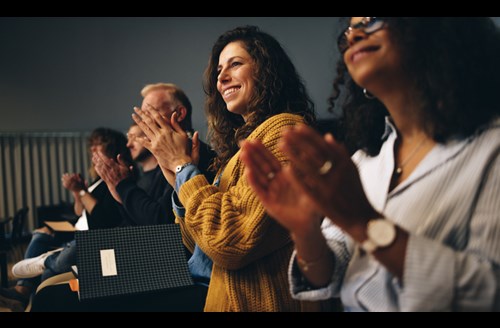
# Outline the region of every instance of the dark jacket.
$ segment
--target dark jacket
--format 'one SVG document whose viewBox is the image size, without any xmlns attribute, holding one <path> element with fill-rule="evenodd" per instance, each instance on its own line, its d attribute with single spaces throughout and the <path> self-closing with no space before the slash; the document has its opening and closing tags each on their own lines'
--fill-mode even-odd
<svg viewBox="0 0 500 328">
<path fill-rule="evenodd" d="M 175 216 L 172 207 L 172 202 L 171 200 L 173 189 L 164 177 L 159 166 L 143 174 L 136 182 L 134 178 L 130 177 L 122 181 L 117 185 L 116 189 L 122 200 L 121 212 L 124 221 L 122 222 L 122 226 L 151 225 L 162 224 L 175 222 Z M 208 172 L 208 168 L 215 154 L 206 143 L 200 141 L 200 161 L 198 166 L 201 172 L 207 177 L 208 181 L 213 181 L 214 177 L 213 173 Z"/>
<path fill-rule="evenodd" d="M 198 165 L 198 167 L 200 170 L 205 176 L 209 182 L 213 182 L 215 177 L 215 173 L 211 172 L 208 171 L 208 168 L 216 154 L 206 143 L 200 141 L 200 161 Z"/>
<path fill-rule="evenodd" d="M 119 226 L 123 219 L 120 210 L 121 205 L 115 200 L 109 191 L 105 182 L 101 182 L 91 193 L 92 196 L 97 199 L 97 203 L 90 214 L 87 210 L 87 218 L 89 229 L 111 228 Z"/>
<path fill-rule="evenodd" d="M 116 189 L 122 200 L 122 206 L 121 210 L 124 217 L 124 221 L 122 225 L 130 226 L 141 225 L 154 225 L 159 224 L 174 223 L 175 218 L 171 204 L 171 196 L 173 189 L 164 177 L 158 165 L 155 169 L 145 172 L 136 182 L 134 178 L 130 177 L 123 180 L 117 185 Z"/>
</svg>

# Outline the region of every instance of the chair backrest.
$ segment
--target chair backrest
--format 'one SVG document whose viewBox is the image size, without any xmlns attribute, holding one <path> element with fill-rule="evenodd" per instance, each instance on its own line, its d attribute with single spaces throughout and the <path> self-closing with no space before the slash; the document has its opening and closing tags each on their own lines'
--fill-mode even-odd
<svg viewBox="0 0 500 328">
<path fill-rule="evenodd" d="M 62 202 L 55 205 L 48 205 L 38 206 L 35 211 L 36 216 L 37 220 L 37 227 L 44 227 L 44 221 L 73 221 L 77 222 L 78 216 L 74 212 L 74 208 L 72 203 Z"/>
<path fill-rule="evenodd" d="M 13 219 L 13 224 L 12 228 L 11 241 L 14 244 L 20 241 L 22 238 L 23 229 L 27 218 L 28 210 L 29 212 L 29 207 L 24 207 L 19 210 L 18 210 Z"/>
</svg>

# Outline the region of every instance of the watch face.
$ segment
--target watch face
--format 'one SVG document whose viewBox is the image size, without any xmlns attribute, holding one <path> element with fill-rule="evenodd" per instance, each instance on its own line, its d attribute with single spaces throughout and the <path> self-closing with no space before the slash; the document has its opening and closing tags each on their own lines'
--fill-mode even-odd
<svg viewBox="0 0 500 328">
<path fill-rule="evenodd" d="M 394 240 L 396 235 L 396 231 L 395 227 L 393 223 L 387 220 L 383 219 L 376 219 L 378 220 L 373 220 L 369 222 L 368 230 L 367 232 L 369 237 L 376 245 L 380 247 L 384 247 L 390 245 Z"/>
<path fill-rule="evenodd" d="M 193 164 L 190 162 L 187 163 L 184 163 L 186 164 L 176 166 L 175 171 L 177 173 L 178 173 L 183 170 L 183 169 L 189 165 Z"/>
</svg>

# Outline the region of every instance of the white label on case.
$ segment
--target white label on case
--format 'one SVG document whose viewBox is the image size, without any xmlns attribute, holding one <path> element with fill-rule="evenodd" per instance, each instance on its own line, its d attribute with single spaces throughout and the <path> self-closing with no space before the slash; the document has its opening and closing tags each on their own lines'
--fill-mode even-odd
<svg viewBox="0 0 500 328">
<path fill-rule="evenodd" d="M 101 263 L 102 275 L 105 276 L 116 276 L 117 274 L 115 255 L 114 249 L 108 249 L 106 250 L 100 250 Z"/>
</svg>

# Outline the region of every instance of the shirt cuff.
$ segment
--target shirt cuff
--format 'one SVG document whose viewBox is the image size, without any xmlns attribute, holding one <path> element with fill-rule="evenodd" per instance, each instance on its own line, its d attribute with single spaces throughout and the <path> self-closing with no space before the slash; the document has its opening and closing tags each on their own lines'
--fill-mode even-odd
<svg viewBox="0 0 500 328">
<path fill-rule="evenodd" d="M 316 288 L 310 285 L 302 274 L 298 266 L 296 259 L 296 252 L 294 249 L 291 259 L 289 267 L 289 275 L 290 291 L 293 298 L 298 300 L 305 301 L 313 301 L 326 300 L 334 297 L 334 283 L 330 283 L 328 286 L 320 288 Z"/>
<path fill-rule="evenodd" d="M 193 164 L 189 164 L 178 173 L 175 177 L 175 191 L 178 192 L 183 184 L 192 178 L 197 175 L 202 174 L 200 170 Z"/>
<path fill-rule="evenodd" d="M 184 217 L 185 215 L 185 209 L 179 200 L 176 191 L 173 191 L 171 195 L 171 198 L 173 210 L 178 217 Z"/>
</svg>

